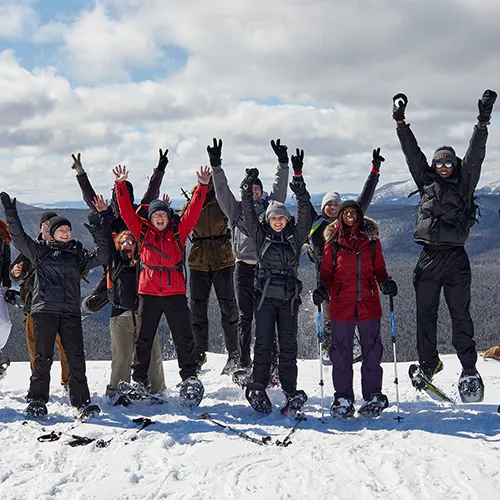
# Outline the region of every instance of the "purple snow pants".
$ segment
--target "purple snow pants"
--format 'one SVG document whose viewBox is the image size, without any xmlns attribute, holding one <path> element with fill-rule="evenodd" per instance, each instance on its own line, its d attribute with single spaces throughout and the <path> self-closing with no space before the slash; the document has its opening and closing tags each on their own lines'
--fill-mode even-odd
<svg viewBox="0 0 500 500">
<path fill-rule="evenodd" d="M 357 323 L 362 348 L 363 360 L 361 368 L 362 386 L 362 393 L 365 401 L 371 400 L 371 395 L 382 392 L 382 379 L 383 371 L 380 365 L 383 351 L 380 333 L 380 318 L 361 322 L 347 322 L 331 320 L 332 341 L 329 355 L 333 365 L 332 375 L 335 392 L 335 397 L 344 397 L 354 402 L 353 379 L 353 368 L 352 347 L 355 327 Z"/>
</svg>

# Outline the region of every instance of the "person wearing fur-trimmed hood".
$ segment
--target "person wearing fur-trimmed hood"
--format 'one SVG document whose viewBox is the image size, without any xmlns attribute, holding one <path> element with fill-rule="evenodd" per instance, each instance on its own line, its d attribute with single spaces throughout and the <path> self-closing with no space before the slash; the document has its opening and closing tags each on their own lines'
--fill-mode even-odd
<svg viewBox="0 0 500 500">
<path fill-rule="evenodd" d="M 331 223 L 325 230 L 325 248 L 320 273 L 320 277 L 330 296 L 329 312 L 331 320 L 332 340 L 330 356 L 333 366 L 332 374 L 335 391 L 335 399 L 330 410 L 333 417 L 348 417 L 354 414 L 353 368 L 352 343 L 356 325 L 360 335 L 363 357 L 361 370 L 363 398 L 365 402 L 359 410 L 362 413 L 375 405 L 383 409 L 388 406 L 388 399 L 382 392 L 382 374 L 381 360 L 383 350 L 380 331 L 380 321 L 382 310 L 377 283 L 383 294 L 394 296 L 397 294 L 397 284 L 388 276 L 379 238 L 379 229 L 377 223 L 364 215 L 361 208 L 355 200 L 347 200 L 339 208 L 337 220 Z"/>
</svg>

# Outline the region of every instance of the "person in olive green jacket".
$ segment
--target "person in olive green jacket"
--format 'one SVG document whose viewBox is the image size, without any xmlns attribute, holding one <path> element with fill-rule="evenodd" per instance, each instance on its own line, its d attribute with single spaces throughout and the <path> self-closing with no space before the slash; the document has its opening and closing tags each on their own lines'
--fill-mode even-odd
<svg viewBox="0 0 500 500">
<path fill-rule="evenodd" d="M 208 317 L 208 305 L 211 288 L 214 287 L 221 313 L 221 318 L 228 358 L 222 374 L 230 374 L 236 369 L 239 359 L 237 340 L 237 331 L 238 313 L 234 289 L 233 278 L 235 262 L 228 225 L 228 220 L 222 211 L 215 197 L 214 186 L 211 178 L 201 215 L 192 233 L 192 245 L 188 259 L 188 265 L 190 269 L 190 305 L 192 313 L 192 326 L 199 371 L 206 360 L 206 353 L 208 349 L 209 330 Z"/>
</svg>

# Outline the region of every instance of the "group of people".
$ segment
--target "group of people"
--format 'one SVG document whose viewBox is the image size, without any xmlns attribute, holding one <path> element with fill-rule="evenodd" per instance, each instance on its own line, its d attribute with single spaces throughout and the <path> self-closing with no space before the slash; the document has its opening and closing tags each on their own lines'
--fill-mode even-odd
<svg viewBox="0 0 500 500">
<path fill-rule="evenodd" d="M 119 381 L 130 382 L 143 393 L 161 393 L 166 389 L 158 330 L 160 319 L 165 314 L 176 349 L 181 380 L 179 396 L 185 405 L 199 405 L 205 391 L 199 376 L 209 345 L 208 302 L 212 285 L 217 295 L 228 358 L 222 372 L 244 387 L 247 400 L 257 412 L 269 413 L 272 408 L 266 388 L 278 380 L 286 399 L 283 412 L 300 410 L 308 396 L 297 385 L 297 333 L 302 287 L 297 271 L 303 244 L 315 266 L 318 281 L 312 300 L 324 312 L 323 341 L 332 365 L 334 399 L 330 411 L 334 417 L 354 416 L 353 363 L 360 358 L 363 402 L 358 412 L 386 409 L 389 400 L 382 390 L 381 294 L 396 297 L 399 288 L 387 272 L 376 221 L 366 216 L 384 160 L 378 148 L 373 151 L 371 170 L 358 200 L 342 200 L 338 192 L 328 192 L 323 198 L 319 214 L 312 205 L 303 175 L 304 151 L 299 149 L 289 158 L 287 147 L 279 140 L 270 142 L 278 161 L 272 193 L 266 194 L 257 168 L 248 168 L 240 186 L 240 201 L 230 189 L 222 165 L 222 141 L 215 139 L 207 148 L 211 168 L 201 167 L 188 201 L 178 214 L 172 210 L 167 194 L 160 198 L 160 187 L 168 162 L 168 150 L 162 151 L 140 205 L 134 205 L 134 192 L 125 166 L 114 167 L 115 182 L 110 203 L 95 193 L 78 155 L 73 155 L 73 168 L 89 210 L 89 228 L 96 247 L 90 251 L 72 237 L 71 221 L 52 212 L 43 213 L 37 238 L 26 235 L 17 212 L 16 201 L 3 191 L 0 195 L 7 221 L 0 221 L 0 265 L 2 284 L 0 291 L 0 349 L 4 347 L 11 329 L 4 297 L 13 280 L 20 281 L 32 374 L 27 399 L 27 413 L 45 415 L 55 341 L 60 351 L 62 384 L 68 388 L 71 404 L 84 413 L 91 403 L 85 370 L 82 330 L 82 312 L 96 311 L 110 302 L 111 376 L 105 392 L 111 404 L 128 404 L 126 395 L 119 392 Z M 476 367 L 477 355 L 470 309 L 471 268 L 464 246 L 475 217 L 474 193 L 484 160 L 489 121 L 497 93 L 487 89 L 480 100 L 478 120 L 465 156 L 461 160 L 450 145 L 437 148 L 429 165 L 404 117 L 408 101 L 404 93 L 393 97 L 393 116 L 403 152 L 420 194 L 414 238 L 423 248 L 414 273 L 419 370 L 429 381 L 444 368 L 437 351 L 436 327 L 440 293 L 443 287 L 452 320 L 452 340 L 463 368 L 459 381 L 459 392 L 464 403 L 482 401 L 485 388 Z M 90 269 L 103 266 L 102 277 L 93 293 L 81 303 L 80 281 Z M 293 216 L 285 205 L 288 184 L 297 201 L 297 217 Z M 21 253 L 11 264 L 10 244 Z M 255 318 L 255 341 L 252 360 L 252 324 Z M 186 257 L 186 241 L 191 234 L 192 246 Z M 289 163 L 294 171 L 289 184 Z"/>
</svg>

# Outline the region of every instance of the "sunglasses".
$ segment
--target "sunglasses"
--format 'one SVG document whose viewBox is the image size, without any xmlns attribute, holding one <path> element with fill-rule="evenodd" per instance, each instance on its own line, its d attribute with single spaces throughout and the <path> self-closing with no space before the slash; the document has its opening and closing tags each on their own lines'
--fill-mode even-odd
<svg viewBox="0 0 500 500">
<path fill-rule="evenodd" d="M 133 240 L 123 240 L 119 243 L 123 246 L 129 245 L 131 246 L 135 244 L 137 242 Z"/>
<path fill-rule="evenodd" d="M 442 167 L 448 168 L 452 168 L 454 165 L 455 164 L 451 161 L 441 162 L 443 161 L 438 161 L 434 164 L 438 168 L 444 168 Z"/>
</svg>

